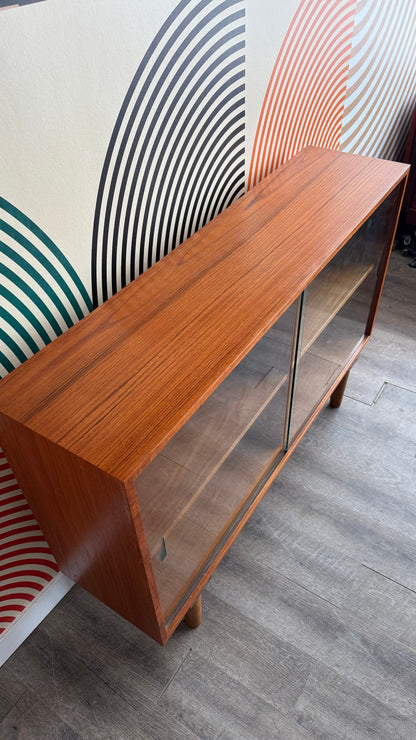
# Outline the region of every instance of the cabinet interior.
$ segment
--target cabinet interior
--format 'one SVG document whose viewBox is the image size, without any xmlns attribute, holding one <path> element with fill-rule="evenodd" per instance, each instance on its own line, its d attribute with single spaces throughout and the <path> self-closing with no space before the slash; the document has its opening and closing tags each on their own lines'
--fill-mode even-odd
<svg viewBox="0 0 416 740">
<path fill-rule="evenodd" d="M 167 444 L 134 482 L 141 511 L 159 596 L 165 618 L 169 619 L 240 516 L 250 503 L 261 482 L 282 457 L 363 340 L 371 306 L 380 261 L 387 237 L 385 224 L 398 199 L 394 192 L 363 225 L 318 274 L 297 301 L 287 310 Z"/>
</svg>

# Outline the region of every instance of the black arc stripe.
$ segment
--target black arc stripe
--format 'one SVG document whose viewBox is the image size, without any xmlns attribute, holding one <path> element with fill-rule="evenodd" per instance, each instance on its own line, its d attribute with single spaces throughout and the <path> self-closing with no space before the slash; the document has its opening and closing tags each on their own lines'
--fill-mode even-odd
<svg viewBox="0 0 416 740">
<path fill-rule="evenodd" d="M 99 184 L 93 225 L 92 268 L 93 302 L 97 305 L 164 255 L 243 192 L 245 187 L 244 132 L 245 105 L 244 8 L 243 0 L 199 2 L 189 0 L 178 4 L 150 45 L 130 85 L 122 105 L 109 143 Z"/>
</svg>

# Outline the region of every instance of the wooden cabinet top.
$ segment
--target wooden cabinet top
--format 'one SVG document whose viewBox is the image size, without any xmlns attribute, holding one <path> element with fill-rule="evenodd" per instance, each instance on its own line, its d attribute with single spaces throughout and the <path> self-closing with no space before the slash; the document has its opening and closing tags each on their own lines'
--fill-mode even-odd
<svg viewBox="0 0 416 740">
<path fill-rule="evenodd" d="M 0 411 L 122 481 L 134 478 L 162 448 L 168 440 L 257 341 L 407 173 L 407 165 L 308 147 L 253 189 L 162 260 L 2 380 L 0 384 Z"/>
</svg>

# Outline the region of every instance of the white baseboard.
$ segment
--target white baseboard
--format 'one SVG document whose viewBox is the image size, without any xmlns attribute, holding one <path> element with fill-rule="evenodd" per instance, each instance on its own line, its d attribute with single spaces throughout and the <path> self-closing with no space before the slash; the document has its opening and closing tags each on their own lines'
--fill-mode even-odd
<svg viewBox="0 0 416 740">
<path fill-rule="evenodd" d="M 5 662 L 24 641 L 72 587 L 75 584 L 62 573 L 58 573 L 46 587 L 39 593 L 31 604 L 25 608 L 21 615 L 15 619 L 2 635 L 0 638 L 0 666 L 2 666 Z"/>
</svg>

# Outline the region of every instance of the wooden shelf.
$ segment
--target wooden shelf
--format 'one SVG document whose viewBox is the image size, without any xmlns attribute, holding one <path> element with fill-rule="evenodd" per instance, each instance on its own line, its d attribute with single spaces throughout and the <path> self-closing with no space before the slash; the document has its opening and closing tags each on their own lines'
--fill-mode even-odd
<svg viewBox="0 0 416 740">
<path fill-rule="evenodd" d="M 207 560 L 223 534 L 249 498 L 265 468 L 283 444 L 284 420 L 287 389 L 276 403 L 276 397 L 287 383 L 290 361 L 291 335 L 286 336 L 284 327 L 274 326 L 257 344 L 173 438 L 135 481 L 135 485 L 164 614 L 170 613 L 203 561 Z M 280 429 L 275 431 L 274 446 L 261 455 L 250 432 L 267 408 L 275 408 L 275 419 L 280 406 Z M 289 326 L 293 335 L 293 314 Z M 183 534 L 184 527 L 187 531 L 187 538 Z M 275 340 L 276 336 L 287 341 Z"/>
<path fill-rule="evenodd" d="M 366 280 L 375 270 L 375 264 L 342 264 L 335 259 L 334 264 L 330 263 L 310 286 L 304 306 L 303 336 L 296 375 L 294 401 L 290 416 L 290 441 L 293 439 L 314 411 L 321 398 L 329 389 L 347 361 L 356 351 L 364 337 L 374 284 L 369 291 L 364 285 Z"/>
<path fill-rule="evenodd" d="M 271 435 L 263 438 L 256 432 L 254 424 L 231 452 L 183 514 L 176 518 L 174 525 L 165 540 L 167 555 L 162 561 L 158 552 L 153 555 L 152 562 L 164 614 L 167 619 L 194 581 L 198 573 L 211 558 L 226 533 L 232 529 L 232 524 L 251 501 L 253 493 L 271 465 L 283 452 L 283 444 L 276 445 L 276 438 Z M 270 407 L 272 403 L 266 407 L 264 414 Z"/>
<path fill-rule="evenodd" d="M 339 264 L 331 263 L 316 277 L 307 290 L 306 297 L 305 317 L 303 328 L 301 351 L 301 356 L 306 352 L 363 282 L 370 274 L 374 268 L 374 264 Z"/>
</svg>

